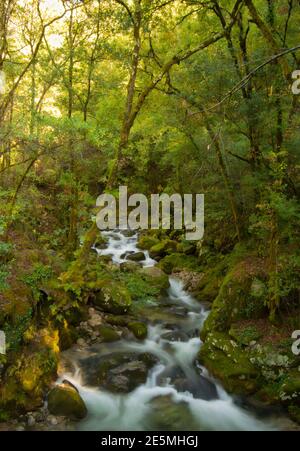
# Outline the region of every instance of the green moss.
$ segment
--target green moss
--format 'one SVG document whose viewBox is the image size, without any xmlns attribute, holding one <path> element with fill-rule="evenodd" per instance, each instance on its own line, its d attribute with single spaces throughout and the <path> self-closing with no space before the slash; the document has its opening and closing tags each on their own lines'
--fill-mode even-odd
<svg viewBox="0 0 300 451">
<path fill-rule="evenodd" d="M 54 388 L 48 395 L 48 408 L 50 412 L 54 415 L 59 415 L 67 417 L 72 419 L 79 420 L 83 419 L 87 414 L 87 409 L 82 399 L 76 389 L 64 384 Z"/>
<path fill-rule="evenodd" d="M 115 326 L 126 327 L 128 323 L 132 321 L 132 318 L 125 315 L 114 315 L 110 314 L 105 317 L 107 323 Z"/>
<path fill-rule="evenodd" d="M 138 245 L 139 248 L 143 250 L 150 250 L 152 247 L 157 245 L 158 243 L 159 245 L 159 239 L 153 236 L 147 235 L 143 235 L 143 234 L 139 236 Z"/>
<path fill-rule="evenodd" d="M 253 281 L 255 277 L 255 271 L 259 271 L 259 268 L 250 267 L 249 263 L 247 261 L 239 263 L 232 269 L 228 273 L 224 279 L 218 295 L 213 304 L 212 310 L 207 320 L 201 334 L 203 340 L 209 332 L 213 331 L 228 332 L 232 323 L 245 319 L 255 319 L 265 317 L 266 312 L 265 305 L 265 299 L 260 297 L 251 295 L 251 289 Z"/>
<path fill-rule="evenodd" d="M 251 394 L 256 392 L 259 387 L 258 377 L 259 373 L 254 365 L 250 362 L 249 355 L 239 347 L 237 343 L 226 334 L 218 332 L 208 334 L 206 341 L 202 347 L 199 356 L 201 361 L 207 368 L 214 377 L 221 380 L 227 390 L 239 394 Z"/>
<path fill-rule="evenodd" d="M 41 342 L 41 349 L 32 350 L 32 353 L 27 352 L 16 358 L 15 363 L 8 368 L 4 377 L 4 383 L 0 390 L 0 408 L 13 415 L 21 412 L 33 410 L 42 405 L 45 391 L 52 383 L 57 376 L 57 354 L 50 349 L 45 342 Z"/>
<path fill-rule="evenodd" d="M 176 252 L 177 246 L 177 242 L 175 241 L 170 240 L 166 239 L 151 247 L 149 253 L 152 259 L 153 258 L 161 258 L 169 254 Z"/>
<path fill-rule="evenodd" d="M 129 330 L 132 331 L 136 338 L 143 340 L 147 338 L 147 332 L 148 334 L 147 326 L 145 323 L 139 322 L 130 322 L 127 327 L 128 327 Z"/>
<path fill-rule="evenodd" d="M 169 287 L 170 285 L 168 276 L 161 269 L 157 267 L 151 267 L 147 268 L 143 268 L 140 272 L 140 273 L 145 281 L 152 287 L 157 290 L 160 294 L 165 292 Z"/>
<path fill-rule="evenodd" d="M 184 240 L 183 240 L 177 245 L 177 249 L 176 249 L 178 253 L 182 253 L 186 255 L 191 255 L 195 254 L 196 250 L 196 246 L 193 242 Z"/>
<path fill-rule="evenodd" d="M 175 270 L 181 270 L 200 271 L 199 263 L 197 257 L 177 253 L 173 253 L 167 256 L 160 261 L 158 265 L 165 273 L 170 274 Z"/>
<path fill-rule="evenodd" d="M 114 342 L 120 340 L 120 336 L 118 334 L 112 327 L 102 326 L 99 328 L 100 338 L 101 338 L 103 342 L 109 343 L 110 342 Z"/>
<path fill-rule="evenodd" d="M 214 264 L 212 268 L 206 268 L 204 271 L 204 275 L 199 284 L 196 291 L 196 295 L 198 299 L 204 302 L 212 302 L 216 299 L 218 295 L 224 279 L 228 270 L 228 263 L 225 259 L 221 259 L 221 261 L 216 264 Z"/>
<path fill-rule="evenodd" d="M 97 285 L 98 289 L 94 291 L 93 300 L 94 304 L 100 307 L 105 311 L 110 313 L 121 314 L 127 313 L 132 303 L 130 292 L 125 285 L 119 282 L 112 280 L 105 280 L 99 281 Z"/>
<path fill-rule="evenodd" d="M 121 275 L 121 279 L 126 285 L 133 300 L 134 301 L 144 301 L 142 302 L 155 301 L 160 293 L 160 287 L 156 286 L 144 277 L 142 273 L 140 272 L 131 274 L 125 273 Z"/>
<path fill-rule="evenodd" d="M 262 333 L 258 331 L 258 329 L 254 326 L 250 326 L 246 327 L 242 325 L 236 324 L 231 327 L 229 334 L 238 344 L 248 346 L 251 342 L 255 342 L 262 338 Z"/>
</svg>

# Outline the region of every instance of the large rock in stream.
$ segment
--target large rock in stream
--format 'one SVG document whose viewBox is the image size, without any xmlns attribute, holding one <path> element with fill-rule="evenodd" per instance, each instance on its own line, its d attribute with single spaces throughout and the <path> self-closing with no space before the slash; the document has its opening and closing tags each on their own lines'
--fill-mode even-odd
<svg viewBox="0 0 300 451">
<path fill-rule="evenodd" d="M 63 384 L 59 385 L 52 389 L 48 396 L 48 408 L 50 413 L 54 415 L 64 416 L 68 418 L 76 420 L 80 420 L 84 418 L 87 414 L 87 409 L 84 402 L 75 387 L 68 383 Z"/>
<path fill-rule="evenodd" d="M 113 353 L 102 356 L 93 356 L 83 360 L 80 363 L 83 370 L 84 378 L 84 383 L 89 386 L 98 387 L 114 393 L 129 393 L 146 382 L 149 370 L 156 364 L 157 360 L 154 356 L 148 353 L 137 354 L 135 353 Z"/>
<path fill-rule="evenodd" d="M 109 313 L 118 314 L 116 315 L 127 313 L 132 303 L 131 297 L 125 285 L 122 284 L 122 283 L 111 280 L 103 280 L 98 290 L 94 292 L 92 301 L 94 305 L 98 306 L 104 311 Z"/>
</svg>

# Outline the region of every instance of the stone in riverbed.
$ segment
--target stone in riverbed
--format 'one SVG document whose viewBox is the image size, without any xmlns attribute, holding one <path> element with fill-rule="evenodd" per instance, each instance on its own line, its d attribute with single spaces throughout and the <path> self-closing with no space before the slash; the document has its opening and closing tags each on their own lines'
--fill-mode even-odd
<svg viewBox="0 0 300 451">
<path fill-rule="evenodd" d="M 132 230 L 124 230 L 120 232 L 122 233 L 121 234 L 124 236 L 129 238 L 134 236 L 138 233 L 136 231 Z"/>
<path fill-rule="evenodd" d="M 135 353 L 114 353 L 109 355 L 90 357 L 80 362 L 85 379 L 84 382 L 88 385 L 101 388 L 114 393 L 129 393 L 146 382 L 149 370 L 154 366 L 157 360 L 154 356 L 148 353 L 137 354 Z"/>
<path fill-rule="evenodd" d="M 112 327 L 106 326 L 101 326 L 99 329 L 99 335 L 102 341 L 107 343 L 114 342 L 120 340 L 120 337 L 118 333 Z"/>
<path fill-rule="evenodd" d="M 147 326 L 145 323 L 139 322 L 129 322 L 127 326 L 128 328 L 134 335 L 137 339 L 143 340 L 147 338 L 147 332 L 148 334 Z"/>
<path fill-rule="evenodd" d="M 146 257 L 144 253 L 142 252 L 137 252 L 132 254 L 131 254 L 127 256 L 127 259 L 130 261 L 138 262 L 145 261 L 146 259 Z"/>
<path fill-rule="evenodd" d="M 151 258 L 155 259 L 160 258 L 162 258 L 171 253 L 176 252 L 178 242 L 170 240 L 167 239 L 151 247 L 151 248 L 149 253 Z"/>
<path fill-rule="evenodd" d="M 179 402 L 174 401 L 171 396 L 159 396 L 149 402 L 152 410 L 148 419 L 151 429 L 149 430 L 162 431 L 198 431 L 200 426 L 193 416 L 187 403 L 183 401 Z"/>
<path fill-rule="evenodd" d="M 99 307 L 104 311 L 110 313 L 117 314 L 117 315 L 126 313 L 129 309 L 132 302 L 130 294 L 125 286 L 118 282 L 110 280 L 104 280 L 100 282 L 101 288 L 95 292 L 92 300 L 95 305 Z"/>
<path fill-rule="evenodd" d="M 87 413 L 87 409 L 84 402 L 76 389 L 72 387 L 68 384 L 61 384 L 52 389 L 48 396 L 48 408 L 50 413 L 54 415 L 64 416 L 71 419 L 80 420 L 86 417 Z"/>
<path fill-rule="evenodd" d="M 127 261 L 120 264 L 120 270 L 123 272 L 134 272 L 138 271 L 141 267 L 142 266 L 140 263 L 132 261 Z"/>
<path fill-rule="evenodd" d="M 162 270 L 157 267 L 146 267 L 148 268 L 143 268 L 140 272 L 150 283 L 152 285 L 155 287 L 159 288 L 161 292 L 165 291 L 168 289 L 170 285 L 169 278 Z"/>
</svg>

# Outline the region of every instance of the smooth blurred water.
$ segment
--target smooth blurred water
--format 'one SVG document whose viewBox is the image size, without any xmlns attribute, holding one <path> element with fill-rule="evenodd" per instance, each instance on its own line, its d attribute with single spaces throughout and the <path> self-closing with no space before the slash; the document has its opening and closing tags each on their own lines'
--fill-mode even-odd
<svg viewBox="0 0 300 451">
<path fill-rule="evenodd" d="M 80 361 L 83 356 L 82 351 L 73 351 L 72 359 L 75 370 L 71 373 L 61 374 L 60 380 L 67 379 L 77 387 L 88 408 L 88 417 L 77 425 L 79 430 L 112 431 L 151 430 L 165 430 L 169 417 L 171 422 L 170 429 L 175 430 L 206 430 L 244 430 L 250 431 L 271 430 L 275 429 L 268 420 L 262 421 L 246 410 L 239 407 L 234 401 L 210 376 L 205 368 L 195 367 L 195 360 L 201 346 L 199 333 L 209 313 L 201 304 L 186 292 L 181 281 L 171 277 L 168 296 L 162 308 L 182 309 L 177 325 L 166 325 L 160 322 L 153 324 L 149 323 L 148 336 L 143 342 L 131 340 L 123 340 L 117 343 L 94 346 L 84 351 L 84 356 L 106 354 L 112 352 L 149 352 L 158 358 L 158 363 L 149 373 L 146 383 L 140 386 L 131 393 L 123 395 L 110 393 L 95 387 L 84 386 Z M 111 255 L 114 263 L 119 264 L 125 261 L 124 254 L 139 251 L 137 244 L 138 236 L 125 236 L 121 231 L 103 233 L 108 239 L 107 249 L 97 251 L 101 255 Z M 163 375 L 181 370 L 186 388 L 176 388 L 172 379 Z M 147 252 L 143 266 L 152 266 L 156 263 Z M 187 421 L 187 413 L 192 421 Z M 176 340 L 176 332 L 180 337 Z"/>
</svg>

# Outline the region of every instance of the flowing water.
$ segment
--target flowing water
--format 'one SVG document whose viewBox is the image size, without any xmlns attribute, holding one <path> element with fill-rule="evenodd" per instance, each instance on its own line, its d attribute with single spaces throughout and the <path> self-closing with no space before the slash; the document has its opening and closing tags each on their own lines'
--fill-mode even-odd
<svg viewBox="0 0 300 451">
<path fill-rule="evenodd" d="M 122 340 L 116 343 L 95 345 L 85 350 L 74 349 L 69 355 L 75 370 L 61 374 L 60 380 L 67 379 L 77 387 L 88 408 L 88 416 L 77 425 L 78 429 L 96 431 L 165 430 L 270 430 L 274 429 L 269 419 L 261 419 L 252 412 L 236 403 L 233 397 L 229 396 L 216 381 L 211 378 L 206 369 L 195 363 L 201 344 L 199 332 L 209 312 L 197 301 L 185 291 L 181 281 L 170 276 L 170 286 L 167 297 L 162 304 L 161 308 L 166 314 L 170 313 L 170 321 L 149 321 L 148 338 L 142 342 L 132 339 Z M 150 353 L 156 357 L 156 364 L 149 371 L 146 381 L 128 394 L 117 394 L 85 384 L 85 366 L 81 363 L 92 357 L 101 358 L 115 352 Z M 137 245 L 138 235 L 128 236 L 120 232 L 104 232 L 108 239 L 107 248 L 97 252 L 102 255 L 110 255 L 115 265 L 126 261 L 126 255 L 139 251 Z M 153 266 L 156 262 L 147 254 L 143 266 Z M 178 317 L 178 321 L 171 320 Z"/>
</svg>

